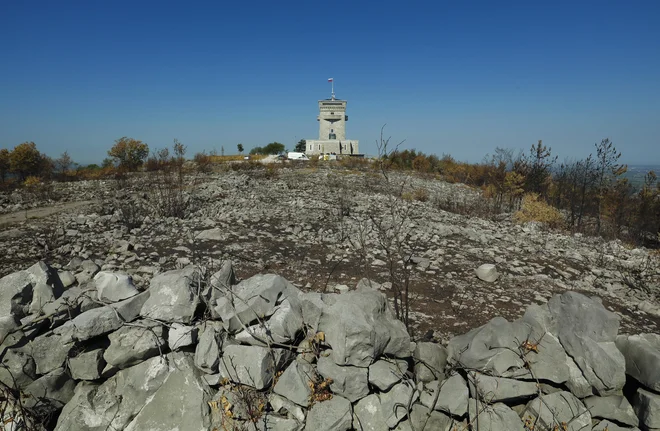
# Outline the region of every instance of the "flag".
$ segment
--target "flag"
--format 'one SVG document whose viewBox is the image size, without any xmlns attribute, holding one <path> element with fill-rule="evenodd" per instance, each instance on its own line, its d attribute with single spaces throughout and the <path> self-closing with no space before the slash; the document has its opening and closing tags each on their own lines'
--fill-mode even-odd
<svg viewBox="0 0 660 431">
<path fill-rule="evenodd" d="M 328 82 L 333 82 L 333 78 L 328 78 Z"/>
</svg>

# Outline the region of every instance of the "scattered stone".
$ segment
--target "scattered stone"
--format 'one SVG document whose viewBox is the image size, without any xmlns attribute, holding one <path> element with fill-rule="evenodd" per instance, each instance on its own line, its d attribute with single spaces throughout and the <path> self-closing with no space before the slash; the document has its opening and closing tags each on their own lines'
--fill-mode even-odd
<svg viewBox="0 0 660 431">
<path fill-rule="evenodd" d="M 483 281 L 490 282 L 490 283 L 494 282 L 499 278 L 499 274 L 494 264 L 483 264 L 476 269 L 475 272 L 478 278 Z"/>
</svg>

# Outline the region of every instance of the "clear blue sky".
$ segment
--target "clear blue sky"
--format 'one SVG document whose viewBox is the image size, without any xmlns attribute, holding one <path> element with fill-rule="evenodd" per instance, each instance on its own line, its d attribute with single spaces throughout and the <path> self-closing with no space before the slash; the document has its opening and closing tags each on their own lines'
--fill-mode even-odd
<svg viewBox="0 0 660 431">
<path fill-rule="evenodd" d="M 23 141 L 34 141 L 41 150 L 54 157 L 66 150 L 79 162 L 100 162 L 115 139 L 127 135 L 147 142 L 152 149 L 170 145 L 175 137 L 188 146 L 190 154 L 206 149 L 233 153 L 240 141 L 248 148 L 278 140 L 290 147 L 300 138 L 318 138 L 317 100 L 330 96 L 329 76 L 335 79 L 337 97 L 348 99 L 347 138 L 360 139 L 362 152 L 373 153 L 381 125 L 387 122 L 386 133 L 410 148 L 440 155 L 446 152 L 461 160 L 478 161 L 496 147 L 527 148 L 541 138 L 560 157 L 585 157 L 602 138 L 610 137 L 629 163 L 660 163 L 660 1 L 586 0 L 560 2 L 432 1 L 251 1 L 47 1 L 4 1 L 0 3 L 0 147 L 12 148 Z"/>
</svg>

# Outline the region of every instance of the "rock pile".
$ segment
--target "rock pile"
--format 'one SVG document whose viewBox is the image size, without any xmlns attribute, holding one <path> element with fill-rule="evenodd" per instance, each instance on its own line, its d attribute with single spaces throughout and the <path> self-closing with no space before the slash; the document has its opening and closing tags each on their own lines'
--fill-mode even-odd
<svg viewBox="0 0 660 431">
<path fill-rule="evenodd" d="M 546 304 L 529 307 L 523 317 L 512 322 L 499 318 L 450 340 L 447 346 L 429 342 L 412 342 L 405 326 L 395 318 L 385 296 L 366 281 L 341 294 L 304 293 L 277 274 L 258 275 L 238 282 L 228 261 L 213 275 L 194 265 L 153 276 L 146 290 L 139 289 L 126 274 L 103 271 L 98 266 L 78 265 L 75 272 L 58 271 L 41 262 L 0 279 L 0 338 L 3 423 L 11 429 L 98 430 L 206 430 L 219 429 L 290 430 L 537 430 L 660 430 L 660 335 L 618 335 L 619 317 L 596 300 L 571 291 L 552 297 Z"/>
</svg>

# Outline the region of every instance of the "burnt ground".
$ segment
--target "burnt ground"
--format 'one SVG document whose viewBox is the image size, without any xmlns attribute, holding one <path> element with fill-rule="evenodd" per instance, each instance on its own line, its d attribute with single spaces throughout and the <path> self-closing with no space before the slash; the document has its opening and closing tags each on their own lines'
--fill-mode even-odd
<svg viewBox="0 0 660 431">
<path fill-rule="evenodd" d="M 537 225 L 517 225 L 506 215 L 493 218 L 470 217 L 443 211 L 439 202 L 464 202 L 479 198 L 477 192 L 430 178 L 397 178 L 406 190 L 426 189 L 430 198 L 424 202 L 402 199 L 392 202 L 386 188 L 373 186 L 378 179 L 373 173 L 319 169 L 279 169 L 276 173 L 250 172 L 222 172 L 195 179 L 187 188 L 192 210 L 184 219 L 159 217 L 150 212 L 138 227 L 129 229 L 122 216 L 121 199 L 128 203 L 146 187 L 137 178 L 130 193 L 107 186 L 97 201 L 91 199 L 33 210 L 27 221 L 17 213 L 2 215 L 0 239 L 4 252 L 0 258 L 0 276 L 25 268 L 41 258 L 56 267 L 64 267 L 74 257 L 96 260 L 106 269 L 130 272 L 138 285 L 146 287 L 152 274 L 192 263 L 214 268 L 224 259 L 231 259 L 239 279 L 266 272 L 278 273 L 304 290 L 332 292 L 343 285 L 353 288 L 364 276 L 384 285 L 382 289 L 391 299 L 394 295 L 388 263 L 392 263 L 400 275 L 404 258 L 415 257 L 409 267 L 411 325 L 416 337 L 430 336 L 443 341 L 483 324 L 497 315 L 510 320 L 521 317 L 529 304 L 544 304 L 552 295 L 570 290 L 601 297 L 605 306 L 621 316 L 621 333 L 660 332 L 660 309 L 658 305 L 659 258 L 649 251 L 603 240 L 547 230 Z M 492 284 L 478 279 L 473 270 L 483 263 L 495 263 L 501 276 Z M 372 224 L 387 218 L 393 204 L 400 213 L 403 227 L 377 231 Z M 381 241 L 387 236 L 401 238 L 402 245 L 394 259 L 388 259 L 388 247 Z"/>
</svg>

